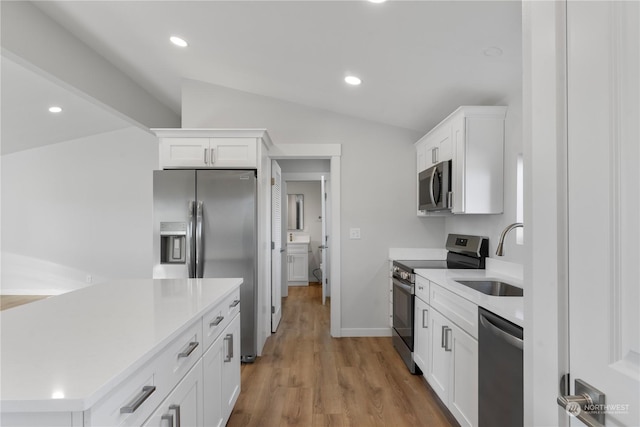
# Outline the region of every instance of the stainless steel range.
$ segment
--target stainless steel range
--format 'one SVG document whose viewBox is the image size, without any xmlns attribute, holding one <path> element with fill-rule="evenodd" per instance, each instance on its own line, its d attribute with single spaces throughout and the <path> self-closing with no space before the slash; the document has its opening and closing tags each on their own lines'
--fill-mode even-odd
<svg viewBox="0 0 640 427">
<path fill-rule="evenodd" d="M 393 319 L 392 338 L 394 346 L 401 356 L 411 373 L 418 374 L 422 373 L 415 363 L 413 356 L 414 334 L 415 284 L 415 270 L 420 269 L 485 269 L 485 260 L 488 255 L 488 238 L 480 236 L 449 234 L 446 241 L 447 256 L 446 260 L 397 260 L 393 262 Z"/>
</svg>

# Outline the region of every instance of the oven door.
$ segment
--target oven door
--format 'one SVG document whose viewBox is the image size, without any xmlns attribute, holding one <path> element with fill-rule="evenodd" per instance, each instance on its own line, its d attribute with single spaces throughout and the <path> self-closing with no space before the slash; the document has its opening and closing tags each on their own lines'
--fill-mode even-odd
<svg viewBox="0 0 640 427">
<path fill-rule="evenodd" d="M 413 287 L 408 283 L 402 281 L 393 277 L 393 328 L 406 344 L 410 351 L 413 351 L 413 343 L 414 305 L 415 303 L 414 298 Z"/>
</svg>

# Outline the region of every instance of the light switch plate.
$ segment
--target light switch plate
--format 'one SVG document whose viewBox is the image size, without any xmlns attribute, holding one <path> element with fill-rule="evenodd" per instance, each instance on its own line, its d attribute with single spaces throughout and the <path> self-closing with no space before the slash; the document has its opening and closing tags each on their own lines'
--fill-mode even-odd
<svg viewBox="0 0 640 427">
<path fill-rule="evenodd" d="M 350 234 L 349 232 L 350 239 L 361 239 L 361 235 L 360 228 L 350 228 Z"/>
</svg>

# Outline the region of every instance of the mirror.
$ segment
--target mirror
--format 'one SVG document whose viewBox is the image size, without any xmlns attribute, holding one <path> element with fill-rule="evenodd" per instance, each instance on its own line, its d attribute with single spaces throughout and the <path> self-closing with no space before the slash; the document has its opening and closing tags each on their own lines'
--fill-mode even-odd
<svg viewBox="0 0 640 427">
<path fill-rule="evenodd" d="M 304 194 L 288 194 L 288 230 L 303 230 L 304 226 Z"/>
</svg>

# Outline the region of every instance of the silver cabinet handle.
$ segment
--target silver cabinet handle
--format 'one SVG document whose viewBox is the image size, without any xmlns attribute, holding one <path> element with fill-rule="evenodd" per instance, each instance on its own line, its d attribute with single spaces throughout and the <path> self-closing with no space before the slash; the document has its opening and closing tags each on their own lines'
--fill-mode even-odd
<svg viewBox="0 0 640 427">
<path fill-rule="evenodd" d="M 422 312 L 422 327 L 424 328 L 428 328 L 428 309 L 423 309 Z M 426 319 L 426 323 L 425 325 L 425 321 Z"/>
<path fill-rule="evenodd" d="M 441 348 L 445 348 L 445 338 L 447 326 L 442 326 L 441 335 Z"/>
<path fill-rule="evenodd" d="M 233 357 L 233 334 L 227 334 L 224 339 L 224 340 L 228 342 L 227 350 L 227 354 L 225 357 L 224 362 L 230 362 Z"/>
<path fill-rule="evenodd" d="M 186 350 L 178 354 L 178 358 L 184 358 L 189 357 L 198 346 L 200 342 L 190 342 Z"/>
<path fill-rule="evenodd" d="M 174 410 L 176 414 L 175 418 L 176 420 L 175 427 L 180 427 L 181 418 L 180 411 L 180 405 L 174 404 L 173 404 L 169 406 L 169 410 Z"/>
<path fill-rule="evenodd" d="M 214 148 L 211 148 L 211 164 L 212 166 L 215 162 L 215 153 Z"/>
<path fill-rule="evenodd" d="M 240 300 L 234 300 L 230 305 L 229 307 L 232 308 L 237 306 L 240 302 Z"/>
<path fill-rule="evenodd" d="M 444 349 L 445 347 L 445 351 L 450 352 L 452 351 L 452 348 L 448 345 L 450 345 L 449 336 L 449 332 L 452 332 L 452 329 L 448 327 L 446 327 L 445 334 L 445 344 Z"/>
<path fill-rule="evenodd" d="M 205 165 L 208 164 L 208 149 L 206 148 L 204 148 L 204 161 Z"/>
<path fill-rule="evenodd" d="M 161 416 L 161 420 L 167 420 L 169 425 L 169 427 L 174 427 L 174 419 L 173 415 L 170 414 L 166 414 Z"/>
<path fill-rule="evenodd" d="M 136 411 L 151 395 L 156 390 L 156 386 L 144 386 L 141 391 L 129 404 L 125 406 L 120 408 L 120 413 L 132 413 Z"/>
<path fill-rule="evenodd" d="M 210 327 L 217 326 L 221 323 L 224 318 L 224 316 L 217 316 L 214 320 L 214 321 L 209 324 Z"/>
</svg>

